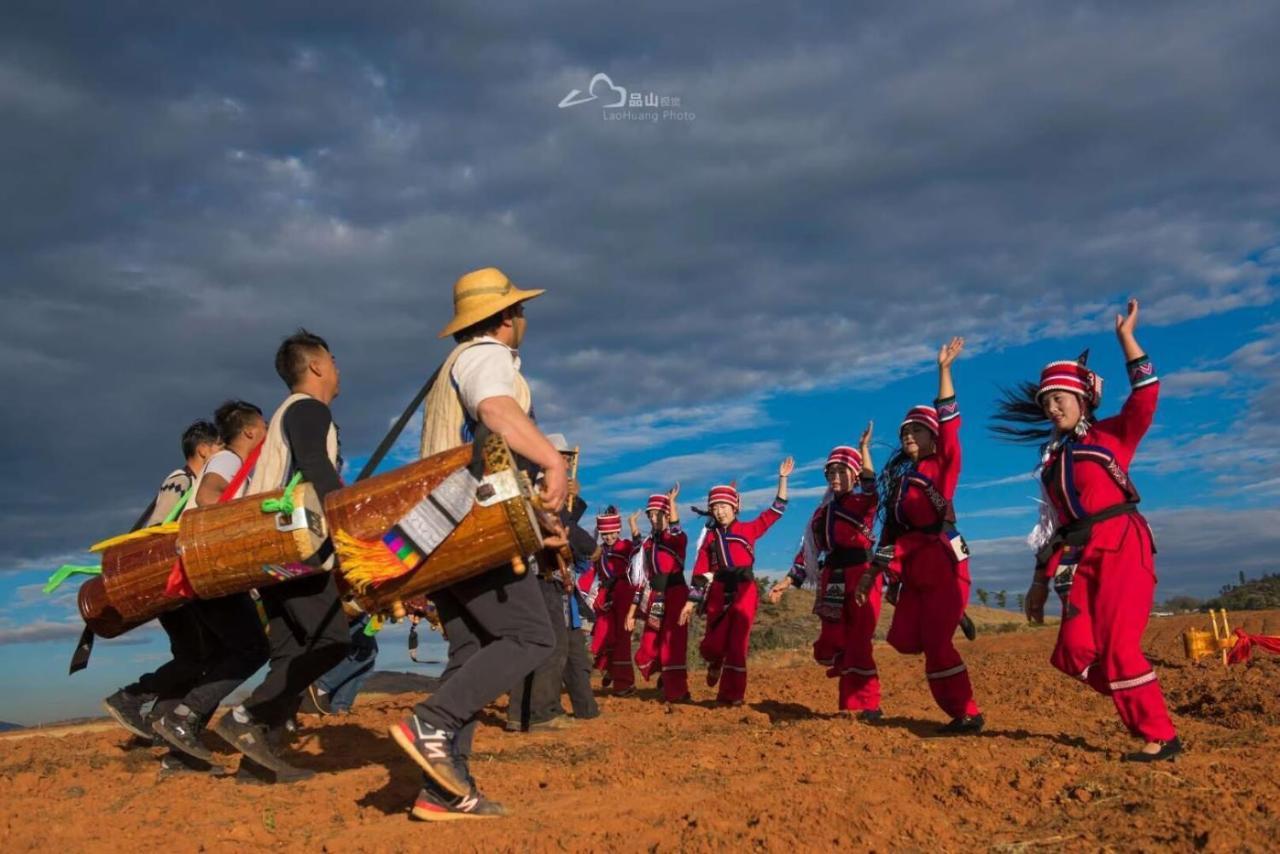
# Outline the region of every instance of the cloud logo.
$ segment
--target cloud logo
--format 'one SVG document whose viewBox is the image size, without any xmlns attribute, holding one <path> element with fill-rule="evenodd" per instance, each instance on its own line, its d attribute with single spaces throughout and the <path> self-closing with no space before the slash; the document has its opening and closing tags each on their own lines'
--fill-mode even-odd
<svg viewBox="0 0 1280 854">
<path fill-rule="evenodd" d="M 625 106 L 627 99 L 627 92 L 625 88 L 616 86 L 608 75 L 603 73 L 597 73 L 592 77 L 585 95 L 578 89 L 574 89 L 565 96 L 558 105 L 561 109 L 597 100 L 601 96 L 597 92 L 597 87 L 602 85 L 602 91 L 609 90 L 617 94 L 616 102 L 602 105 L 607 108 L 613 108 Z"/>
</svg>

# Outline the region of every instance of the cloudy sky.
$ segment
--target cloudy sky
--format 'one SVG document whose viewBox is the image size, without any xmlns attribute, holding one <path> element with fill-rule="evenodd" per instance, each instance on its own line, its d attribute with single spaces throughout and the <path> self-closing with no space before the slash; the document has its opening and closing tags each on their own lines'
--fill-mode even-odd
<svg viewBox="0 0 1280 854">
<path fill-rule="evenodd" d="M 688 496 L 733 477 L 761 504 L 784 452 L 800 460 L 794 508 L 760 549 L 762 567 L 784 566 L 820 484 L 819 459 L 876 418 L 881 460 L 904 408 L 933 396 L 932 354 L 945 335 L 966 335 L 970 352 L 956 370 L 965 421 L 966 465 L 958 506 L 979 587 L 1022 589 L 1030 560 L 1020 540 L 1034 520 L 1033 451 L 994 443 L 985 426 L 998 385 L 1034 376 L 1043 362 L 1091 347 L 1114 408 L 1126 384 L 1108 319 L 1130 293 L 1143 299 L 1142 338 L 1166 379 L 1161 411 L 1133 470 L 1161 542 L 1162 595 L 1212 592 L 1238 574 L 1278 569 L 1275 502 L 1280 493 L 1280 311 L 1280 157 L 1280 15 L 1270 3 L 972 3 L 768 8 L 743 17 L 735 4 L 414 4 L 226 3 L 200 12 L 168 4 L 8 3 L 0 14 L 0 195 L 7 201 L 0 226 L 0 452 L 7 476 L 0 485 L 0 683 L 54 672 L 59 684 L 0 702 L 0 719 L 36 720 L 82 713 L 103 693 L 163 656 L 156 632 L 102 647 L 88 673 L 61 677 L 77 629 L 69 597 L 46 601 L 35 588 L 51 569 L 130 523 L 177 459 L 181 428 L 232 395 L 273 407 L 283 393 L 270 367 L 277 340 L 300 324 L 327 336 L 343 368 L 344 393 L 335 406 L 348 458 L 358 463 L 447 349 L 434 335 L 450 316 L 450 284 L 463 271 L 490 264 L 549 294 L 531 305 L 525 360 L 541 422 L 583 446 L 585 497 L 631 508 L 678 477 Z M 612 90 L 585 104 L 557 106 L 602 72 L 642 106 L 611 109 Z"/>
</svg>

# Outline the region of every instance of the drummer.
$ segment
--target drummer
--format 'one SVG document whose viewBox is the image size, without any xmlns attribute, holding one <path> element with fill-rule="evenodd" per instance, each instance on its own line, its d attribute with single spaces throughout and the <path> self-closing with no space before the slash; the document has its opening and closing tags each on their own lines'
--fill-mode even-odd
<svg viewBox="0 0 1280 854">
<path fill-rule="evenodd" d="M 543 594 L 534 572 L 516 575 L 509 563 L 432 593 L 450 646 L 441 688 L 417 706 L 409 717 L 391 727 L 392 737 L 426 773 L 411 814 L 422 821 L 503 816 L 504 808 L 480 795 L 467 765 L 478 713 L 553 653 L 555 639 Z M 567 462 L 534 423 L 530 386 L 521 374 L 519 348 L 525 332 L 524 304 L 544 291 L 519 289 L 497 268 L 485 268 L 465 274 L 453 285 L 454 316 L 439 337 L 452 336 L 457 344 L 442 365 L 426 396 L 420 456 L 430 456 L 470 442 L 480 424 L 505 438 L 520 466 L 534 476 L 540 467 L 544 477 L 541 495 L 546 511 L 558 512 L 567 495 Z"/>
<path fill-rule="evenodd" d="M 312 772 L 287 764 L 276 751 L 300 705 L 303 691 L 348 654 L 348 627 L 340 603 L 334 573 L 321 571 L 262 588 L 259 595 L 268 618 L 269 664 L 264 680 L 243 703 L 221 717 L 213 729 L 218 735 L 251 759 L 254 772 L 265 782 L 291 782 L 312 776 Z M 329 406 L 339 393 L 340 374 L 326 340 L 302 329 L 282 342 L 276 354 L 276 370 L 291 392 L 271 417 L 247 491 L 249 496 L 282 488 L 298 472 L 321 500 L 342 485 L 338 474 L 341 464 L 336 426 Z M 332 557 L 332 545 L 327 541 L 320 557 Z"/>
<path fill-rule="evenodd" d="M 267 642 L 256 606 L 248 591 L 210 599 L 196 598 L 183 607 L 197 619 L 205 640 L 206 668 L 174 706 L 151 724 L 156 734 L 193 761 L 196 767 L 213 762 L 213 754 L 203 745 L 199 736 L 221 702 L 268 661 Z M 214 415 L 223 448 L 209 459 L 195 480 L 193 494 L 183 511 L 241 497 L 244 491 L 255 451 L 268 430 L 260 408 L 241 400 L 223 402 Z"/>
</svg>

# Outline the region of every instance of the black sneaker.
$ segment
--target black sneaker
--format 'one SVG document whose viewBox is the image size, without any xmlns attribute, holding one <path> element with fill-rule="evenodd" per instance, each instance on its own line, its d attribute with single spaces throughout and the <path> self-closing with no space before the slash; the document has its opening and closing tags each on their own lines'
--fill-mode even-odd
<svg viewBox="0 0 1280 854">
<path fill-rule="evenodd" d="M 228 711 L 211 729 L 232 747 L 258 764 L 274 771 L 287 771 L 292 768 L 274 752 L 266 729 L 252 721 L 242 723 L 236 719 L 234 711 Z"/>
<path fill-rule="evenodd" d="M 423 724 L 415 713 L 391 726 L 388 731 L 396 742 L 449 797 L 466 797 L 471 795 L 471 787 L 456 757 L 453 742 L 455 733 Z"/>
<path fill-rule="evenodd" d="M 235 780 L 237 784 L 248 785 L 266 785 L 289 784 L 303 781 L 315 776 L 315 772 L 308 769 L 301 768 L 283 763 L 278 768 L 269 768 L 245 756 L 235 774 Z"/>
<path fill-rule="evenodd" d="M 884 715 L 881 709 L 865 709 L 861 710 L 856 713 L 856 719 L 865 723 L 873 724 L 880 723 L 883 719 Z"/>
<path fill-rule="evenodd" d="M 1165 761 L 1173 761 L 1176 756 L 1183 751 L 1179 737 L 1175 736 L 1172 740 L 1165 742 L 1155 742 L 1161 745 L 1159 751 L 1155 753 L 1147 753 L 1140 751 L 1126 754 L 1123 761 L 1147 763 Z"/>
<path fill-rule="evenodd" d="M 455 797 L 445 793 L 431 781 L 427 781 L 418 794 L 410 813 L 414 819 L 431 822 L 450 821 L 473 819 L 496 818 L 507 815 L 501 804 L 487 799 L 472 785 L 467 795 Z"/>
<path fill-rule="evenodd" d="M 986 723 L 982 714 L 976 715 L 967 715 L 957 718 L 942 726 L 937 730 L 941 734 L 975 734 L 981 731 Z"/>
<path fill-rule="evenodd" d="M 975 641 L 977 634 L 977 629 L 975 624 L 965 612 L 962 616 L 959 625 L 963 635 L 970 641 Z"/>
<path fill-rule="evenodd" d="M 119 724 L 129 732 L 142 739 L 154 742 L 154 735 L 147 726 L 142 710 L 144 698 L 129 693 L 121 689 L 106 698 L 102 701 L 102 708 Z"/>
<path fill-rule="evenodd" d="M 709 663 L 706 675 L 706 685 L 709 687 L 714 687 L 718 684 L 722 671 L 723 663 Z"/>
<path fill-rule="evenodd" d="M 214 755 L 200 742 L 200 734 L 203 728 L 203 722 L 199 714 L 191 710 L 181 711 L 186 707 L 179 707 L 154 722 L 153 727 L 154 732 L 176 749 L 187 755 L 208 763 L 212 761 Z"/>
<path fill-rule="evenodd" d="M 606 673 L 602 676 L 602 680 L 601 684 L 602 688 L 606 689 L 610 687 L 613 681 L 612 676 Z"/>
<path fill-rule="evenodd" d="M 312 683 L 303 695 L 300 711 L 305 714 L 324 716 L 331 714 L 332 710 L 328 695 Z"/>
<path fill-rule="evenodd" d="M 161 758 L 159 774 L 159 780 L 169 779 L 173 777 L 196 774 L 220 777 L 225 776 L 229 773 L 225 766 L 200 760 L 176 750 L 172 750 Z"/>
</svg>

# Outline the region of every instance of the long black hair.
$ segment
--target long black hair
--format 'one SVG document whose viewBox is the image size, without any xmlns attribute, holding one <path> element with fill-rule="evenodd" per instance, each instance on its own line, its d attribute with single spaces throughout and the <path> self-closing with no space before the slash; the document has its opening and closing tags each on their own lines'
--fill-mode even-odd
<svg viewBox="0 0 1280 854">
<path fill-rule="evenodd" d="M 1039 384 L 1025 381 L 1011 387 L 1000 387 L 1001 396 L 996 402 L 995 413 L 991 418 L 990 431 L 1003 441 L 1020 444 L 1042 444 L 1052 436 L 1053 429 L 1038 400 Z"/>
<path fill-rule="evenodd" d="M 879 497 L 878 515 L 882 526 L 891 514 L 891 505 L 898 491 L 899 482 L 914 468 L 914 462 L 899 445 L 877 477 L 877 490 Z"/>
</svg>

